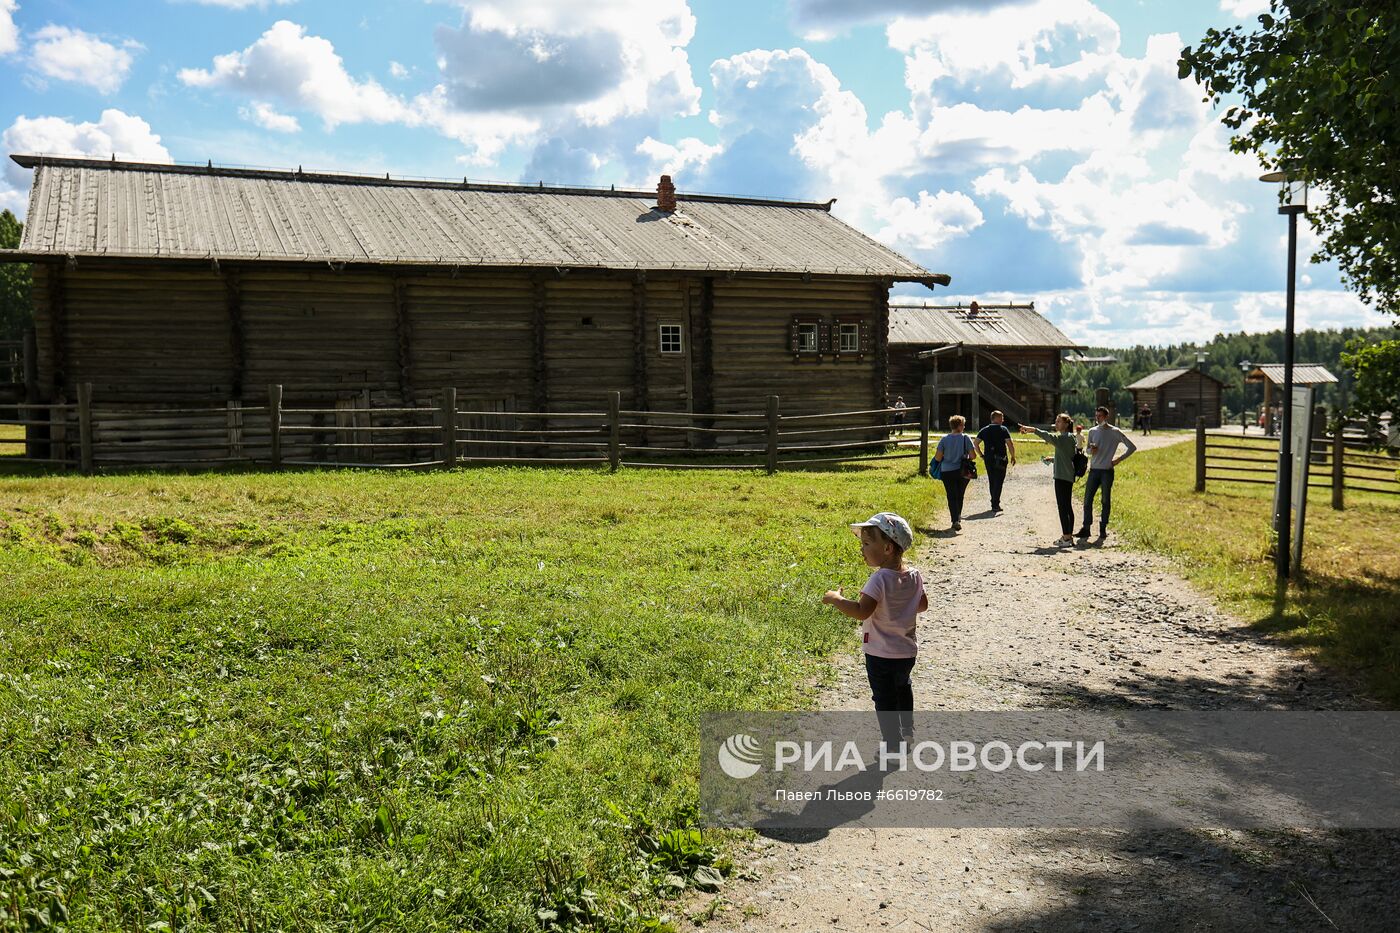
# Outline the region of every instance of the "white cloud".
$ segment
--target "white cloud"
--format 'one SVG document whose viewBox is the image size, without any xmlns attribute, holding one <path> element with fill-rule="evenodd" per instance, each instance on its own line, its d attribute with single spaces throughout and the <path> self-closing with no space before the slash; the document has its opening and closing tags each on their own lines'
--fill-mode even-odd
<svg viewBox="0 0 1400 933">
<path fill-rule="evenodd" d="M 646 171 L 648 177 L 669 174 L 675 177 L 697 176 L 704 171 L 710 160 L 723 150 L 722 146 L 708 144 L 694 137 L 683 138 L 674 145 L 663 142 L 648 136 L 636 148 L 636 152 L 648 160 Z"/>
<path fill-rule="evenodd" d="M 1220 0 L 1220 10 L 1243 20 L 1269 11 L 1269 0 Z"/>
<path fill-rule="evenodd" d="M 402 64 L 396 61 L 391 61 L 389 67 L 391 76 L 401 80 L 406 78 L 410 75 L 410 70 Z"/>
<path fill-rule="evenodd" d="M 87 85 L 107 95 L 118 90 L 129 72 L 133 58 L 132 52 L 142 47 L 129 39 L 119 47 L 86 32 L 61 26 L 48 25 L 34 34 L 29 59 L 31 67 L 45 77 Z"/>
<path fill-rule="evenodd" d="M 964 236 L 983 223 L 983 215 L 971 198 L 960 192 L 940 191 L 933 195 L 920 190 L 917 202 L 905 197 L 895 198 L 881 214 L 887 224 L 876 233 L 877 238 L 892 246 L 928 250 L 937 248 L 949 239 Z"/>
<path fill-rule="evenodd" d="M 261 101 L 254 101 L 251 107 L 240 107 L 239 114 L 243 119 L 269 130 L 284 133 L 294 133 L 300 131 L 300 125 L 295 117 L 278 112 L 268 103 Z"/>
<path fill-rule="evenodd" d="M 0 56 L 12 54 L 19 49 L 19 31 L 13 19 L 13 15 L 18 8 L 17 0 L 0 0 Z"/>
<path fill-rule="evenodd" d="M 74 123 L 58 117 L 46 116 L 31 118 L 20 115 L 0 136 L 0 148 L 9 153 L 27 153 L 108 158 L 114 155 L 120 160 L 167 163 L 173 159 L 145 119 L 115 109 L 103 110 L 98 122 Z M 22 202 L 29 183 L 29 171 L 6 159 L 4 175 L 9 190 L 0 187 L 0 199 L 8 203 Z"/>
<path fill-rule="evenodd" d="M 216 56 L 210 69 L 181 69 L 179 79 L 188 86 L 243 92 L 256 99 L 277 99 L 317 114 L 329 129 L 343 123 L 388 123 L 409 119 L 411 108 L 400 98 L 384 90 L 373 78 L 358 82 L 346 71 L 341 58 L 327 39 L 307 35 L 304 27 L 283 19 L 273 24 L 260 38 L 244 50 Z"/>
</svg>

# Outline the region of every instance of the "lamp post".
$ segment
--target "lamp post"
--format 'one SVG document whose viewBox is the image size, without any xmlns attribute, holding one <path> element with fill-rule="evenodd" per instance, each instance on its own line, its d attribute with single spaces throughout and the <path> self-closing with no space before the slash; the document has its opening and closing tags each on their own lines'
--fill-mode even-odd
<svg viewBox="0 0 1400 933">
<path fill-rule="evenodd" d="M 1198 391 L 1198 418 L 1204 418 L 1203 397 L 1203 365 L 1206 360 L 1206 355 L 1204 351 L 1198 349 L 1196 353 L 1196 359 Z"/>
<path fill-rule="evenodd" d="M 1274 520 L 1277 541 L 1276 578 L 1280 581 L 1288 580 L 1290 569 L 1290 539 L 1292 484 L 1292 402 L 1294 350 L 1295 291 L 1298 215 L 1306 211 L 1307 185 L 1295 167 L 1287 167 L 1281 170 L 1267 173 L 1259 177 L 1262 182 L 1282 184 L 1282 195 L 1278 212 L 1288 217 L 1288 247 L 1286 309 L 1284 355 L 1284 377 L 1280 450 L 1279 487 L 1276 497 L 1279 503 Z"/>
<path fill-rule="evenodd" d="M 1246 425 L 1242 433 L 1247 433 L 1247 426 L 1248 384 L 1247 377 L 1253 366 L 1252 361 L 1245 359 L 1238 364 L 1243 376 L 1241 386 L 1241 399 L 1242 417 L 1245 421 Z"/>
</svg>

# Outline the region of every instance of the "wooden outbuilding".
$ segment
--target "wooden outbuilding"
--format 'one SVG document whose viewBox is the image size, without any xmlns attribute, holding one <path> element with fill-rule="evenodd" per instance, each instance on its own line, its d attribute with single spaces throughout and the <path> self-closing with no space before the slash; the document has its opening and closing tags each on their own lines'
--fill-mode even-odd
<svg viewBox="0 0 1400 933">
<path fill-rule="evenodd" d="M 767 395 L 780 395 L 784 415 L 884 407 L 889 383 L 886 350 L 889 290 L 896 281 L 948 284 L 948 276 L 934 274 L 836 219 L 827 203 L 678 194 L 665 175 L 656 192 L 508 185 L 137 163 L 19 155 L 13 160 L 34 172 L 22 245 L 0 261 L 33 263 L 38 362 L 31 401 L 73 400 L 80 384 L 91 383 L 94 400 L 124 407 L 265 403 L 270 383 L 283 385 L 287 406 L 431 406 L 446 387 L 455 387 L 463 410 L 568 412 L 599 409 L 614 390 L 622 392 L 622 408 L 704 413 L 763 412 Z"/>
<path fill-rule="evenodd" d="M 1134 401 L 1134 419 L 1145 404 L 1151 409 L 1151 426 L 1163 428 L 1195 428 L 1198 416 L 1204 416 L 1206 428 L 1219 428 L 1221 424 L 1221 400 L 1224 383 L 1196 368 L 1177 368 L 1159 370 L 1125 387 L 1132 393 Z"/>
<path fill-rule="evenodd" d="M 909 405 L 917 405 L 924 385 L 934 386 L 934 424 L 944 425 L 953 414 L 962 414 L 973 428 L 985 423 L 993 410 L 1002 410 L 1009 424 L 1050 422 L 1060 410 L 1062 351 L 1078 345 L 1034 309 L 1034 304 L 971 304 L 967 306 L 902 303 L 891 304 L 889 344 L 891 398 L 902 396 Z"/>
<path fill-rule="evenodd" d="M 1283 363 L 1256 364 L 1244 377 L 1245 383 L 1263 383 L 1263 409 L 1265 416 L 1265 430 L 1268 435 L 1276 434 L 1275 410 L 1281 403 L 1285 385 L 1285 367 Z M 1320 363 L 1294 363 L 1293 384 L 1297 386 L 1310 386 L 1315 387 L 1338 383 L 1339 379 Z"/>
</svg>

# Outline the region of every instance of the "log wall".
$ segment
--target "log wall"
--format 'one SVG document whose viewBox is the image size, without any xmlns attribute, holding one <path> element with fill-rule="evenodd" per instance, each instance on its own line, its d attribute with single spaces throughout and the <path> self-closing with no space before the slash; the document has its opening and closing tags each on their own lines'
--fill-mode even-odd
<svg viewBox="0 0 1400 933">
<path fill-rule="evenodd" d="M 261 406 L 270 382 L 284 385 L 285 405 L 435 405 L 444 386 L 455 386 L 462 409 L 591 411 L 605 410 L 609 391 L 621 391 L 623 406 L 666 411 L 761 412 L 770 393 L 782 396 L 784 414 L 866 409 L 882 406 L 885 283 L 866 278 L 815 280 L 592 272 L 389 269 L 349 270 L 255 263 L 200 266 L 84 259 L 75 264 L 34 265 L 40 389 L 46 400 L 75 397 L 77 383 L 92 382 L 97 403 L 224 404 L 231 399 Z M 795 358 L 787 338 L 793 314 L 859 316 L 875 336 L 869 353 Z M 682 326 L 683 353 L 661 354 L 658 329 L 662 323 Z"/>
</svg>

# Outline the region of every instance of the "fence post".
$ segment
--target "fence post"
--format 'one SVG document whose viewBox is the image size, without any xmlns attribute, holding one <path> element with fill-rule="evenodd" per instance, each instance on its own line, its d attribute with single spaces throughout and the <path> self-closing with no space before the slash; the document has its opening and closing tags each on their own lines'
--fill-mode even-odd
<svg viewBox="0 0 1400 933">
<path fill-rule="evenodd" d="M 77 387 L 79 432 L 80 466 L 83 474 L 91 474 L 93 470 L 93 437 L 91 417 L 92 386 L 90 382 L 82 382 Z"/>
<path fill-rule="evenodd" d="M 270 456 L 272 469 L 277 470 L 281 468 L 282 455 L 281 449 L 282 412 L 283 388 L 280 384 L 269 384 L 268 389 L 269 423 L 270 429 Z"/>
<path fill-rule="evenodd" d="M 1344 510 L 1344 457 L 1345 451 L 1343 425 L 1339 422 L 1335 429 L 1332 444 L 1332 506 L 1333 510 Z"/>
<path fill-rule="evenodd" d="M 1195 492 L 1204 492 L 1206 487 L 1206 435 L 1205 428 L 1206 420 L 1204 416 L 1198 416 L 1196 427 L 1196 475 Z"/>
<path fill-rule="evenodd" d="M 926 384 L 922 386 L 921 401 L 920 454 L 919 475 L 927 477 L 929 469 L 929 435 L 933 404 L 934 386 Z"/>
<path fill-rule="evenodd" d="M 771 475 L 777 471 L 777 467 L 779 431 L 779 413 L 780 397 L 776 395 L 769 395 L 767 402 L 766 429 L 766 472 Z"/>
<path fill-rule="evenodd" d="M 608 429 L 609 433 L 608 454 L 610 472 L 615 472 L 619 469 L 621 452 L 620 435 L 620 391 L 611 391 L 608 397 Z"/>
<path fill-rule="evenodd" d="M 443 391 L 441 406 L 442 430 L 442 456 L 445 469 L 453 469 L 457 464 L 457 390 L 453 387 L 446 387 Z"/>
</svg>

